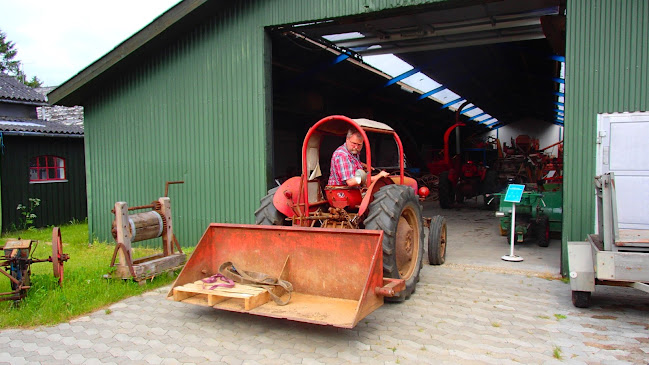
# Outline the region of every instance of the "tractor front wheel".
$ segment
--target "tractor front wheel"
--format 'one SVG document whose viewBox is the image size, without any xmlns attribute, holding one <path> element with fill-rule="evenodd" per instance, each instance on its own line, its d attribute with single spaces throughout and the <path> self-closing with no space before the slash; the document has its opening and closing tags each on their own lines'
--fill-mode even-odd
<svg viewBox="0 0 649 365">
<path fill-rule="evenodd" d="M 432 218 L 430 225 L 428 241 L 428 256 L 430 265 L 442 265 L 445 261 L 447 237 L 446 219 L 442 216 L 438 215 Z"/>
<path fill-rule="evenodd" d="M 286 216 L 277 210 L 273 203 L 273 198 L 275 194 L 279 187 L 274 188 L 269 190 L 267 195 L 260 200 L 260 206 L 255 212 L 255 223 L 258 225 L 277 225 L 275 226 L 287 225 Z"/>
<path fill-rule="evenodd" d="M 384 231 L 382 244 L 383 256 L 383 273 L 385 277 L 405 280 L 406 288 L 394 297 L 385 297 L 386 301 L 395 302 L 401 302 L 409 298 L 414 291 L 419 278 L 424 250 L 424 237 L 421 207 L 413 189 L 407 186 L 392 184 L 383 187 L 374 194 L 374 199 L 368 208 L 368 215 L 365 219 L 365 228 Z"/>
</svg>

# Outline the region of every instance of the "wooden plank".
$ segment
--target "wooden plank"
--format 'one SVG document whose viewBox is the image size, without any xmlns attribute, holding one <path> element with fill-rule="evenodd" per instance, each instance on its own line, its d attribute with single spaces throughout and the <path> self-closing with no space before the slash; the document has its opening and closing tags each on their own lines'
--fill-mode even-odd
<svg viewBox="0 0 649 365">
<path fill-rule="evenodd" d="M 182 301 L 188 298 L 196 295 L 198 293 L 188 291 L 178 290 L 176 289 L 178 288 L 174 288 L 173 293 L 173 297 L 174 301 Z"/>
<path fill-rule="evenodd" d="M 222 296 L 214 295 L 208 295 L 208 304 L 209 306 L 213 306 L 217 304 L 226 300 L 230 299 L 230 298 Z"/>
<path fill-rule="evenodd" d="M 618 246 L 643 247 L 649 247 L 649 231 L 645 230 L 633 229 L 619 229 L 619 239 L 614 243 Z"/>
<path fill-rule="evenodd" d="M 270 295 L 265 289 L 237 283 L 234 288 L 224 288 L 220 287 L 213 289 L 209 289 L 209 284 L 205 284 L 199 281 L 193 283 L 189 283 L 173 289 L 173 299 L 176 301 L 184 301 L 195 296 L 202 296 L 201 305 L 215 306 L 217 304 L 229 300 L 236 300 L 243 304 L 244 310 L 251 310 L 260 306 L 270 301 Z"/>
<path fill-rule="evenodd" d="M 188 291 L 205 294 L 227 296 L 239 298 L 248 298 L 252 296 L 257 295 L 265 291 L 265 289 L 261 288 L 247 286 L 242 284 L 235 284 L 235 288 L 223 288 L 221 287 L 213 289 L 209 289 L 209 284 L 201 285 L 203 284 L 190 283 L 177 288 L 184 291 Z"/>
<path fill-rule="evenodd" d="M 151 276 L 156 275 L 167 270 L 180 266 L 185 262 L 186 258 L 185 254 L 175 254 L 168 256 L 159 258 L 144 262 L 134 265 L 134 269 L 137 277 L 145 276 L 147 277 Z"/>
<path fill-rule="evenodd" d="M 244 309 L 247 310 L 251 310 L 260 306 L 270 301 L 270 295 L 265 289 L 264 292 L 246 299 L 244 301 Z"/>
</svg>

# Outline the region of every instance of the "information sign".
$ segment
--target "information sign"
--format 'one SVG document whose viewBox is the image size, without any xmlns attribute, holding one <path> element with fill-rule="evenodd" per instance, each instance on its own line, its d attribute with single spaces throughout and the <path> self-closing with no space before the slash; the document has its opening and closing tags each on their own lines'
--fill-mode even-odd
<svg viewBox="0 0 649 365">
<path fill-rule="evenodd" d="M 524 189 L 525 189 L 525 185 L 519 184 L 510 184 L 508 187 L 504 200 L 506 202 L 516 203 L 520 203 Z"/>
</svg>

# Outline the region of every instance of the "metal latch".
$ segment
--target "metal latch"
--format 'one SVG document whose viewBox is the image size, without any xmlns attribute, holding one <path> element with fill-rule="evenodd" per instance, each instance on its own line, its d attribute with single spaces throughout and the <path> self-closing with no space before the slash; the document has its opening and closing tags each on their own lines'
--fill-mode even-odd
<svg viewBox="0 0 649 365">
<path fill-rule="evenodd" d="M 607 136 L 607 135 L 606 131 L 602 130 L 601 129 L 598 133 L 597 139 L 596 142 L 597 144 L 601 144 L 602 143 L 602 139 Z"/>
</svg>

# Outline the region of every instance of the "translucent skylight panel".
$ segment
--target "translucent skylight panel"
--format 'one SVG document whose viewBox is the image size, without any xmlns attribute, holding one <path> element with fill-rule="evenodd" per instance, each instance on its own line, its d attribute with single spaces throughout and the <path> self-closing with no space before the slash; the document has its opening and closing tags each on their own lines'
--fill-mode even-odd
<svg viewBox="0 0 649 365">
<path fill-rule="evenodd" d="M 419 72 L 402 80 L 402 82 L 419 90 L 423 92 L 428 92 L 442 85 L 430 78 L 424 74 Z"/>
<path fill-rule="evenodd" d="M 392 77 L 395 77 L 413 69 L 411 65 L 392 54 L 384 54 L 382 55 L 364 56 L 363 59 L 364 62 L 384 72 Z"/>
<path fill-rule="evenodd" d="M 432 95 L 431 97 L 435 100 L 442 104 L 445 104 L 454 100 L 460 97 L 460 96 L 448 89 L 446 89 Z"/>
<path fill-rule="evenodd" d="M 342 41 L 352 39 L 362 38 L 366 37 L 362 34 L 358 32 L 351 32 L 347 33 L 344 33 L 328 35 L 322 37 L 332 42 Z"/>
<path fill-rule="evenodd" d="M 461 114 L 468 116 L 469 118 L 482 113 L 484 112 L 482 109 L 478 108 L 476 108 L 463 113 Z M 467 108 L 470 107 L 469 105 Z M 473 105 L 472 103 L 471 105 Z"/>
<path fill-rule="evenodd" d="M 476 122 L 478 122 L 478 123 L 488 119 L 491 118 L 491 115 L 487 114 L 485 115 L 483 115 L 473 120 Z"/>
<path fill-rule="evenodd" d="M 464 99 L 462 99 L 457 102 L 453 104 L 448 107 L 451 111 L 457 111 L 457 110 L 462 104 L 466 102 L 466 100 Z M 468 109 L 472 104 L 468 104 L 468 105 L 464 107 L 464 109 Z"/>
<path fill-rule="evenodd" d="M 562 83 L 560 84 L 559 85 L 559 92 L 564 93 L 565 93 L 565 85 L 566 84 Z"/>
<path fill-rule="evenodd" d="M 558 98 L 558 102 L 563 103 L 565 103 L 565 97 L 563 96 L 559 96 Z"/>
</svg>

